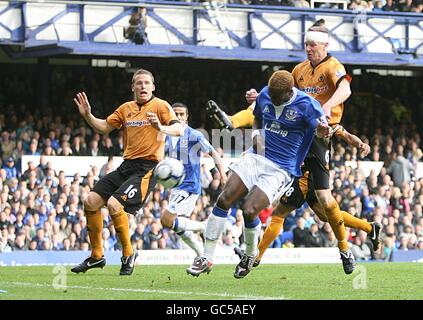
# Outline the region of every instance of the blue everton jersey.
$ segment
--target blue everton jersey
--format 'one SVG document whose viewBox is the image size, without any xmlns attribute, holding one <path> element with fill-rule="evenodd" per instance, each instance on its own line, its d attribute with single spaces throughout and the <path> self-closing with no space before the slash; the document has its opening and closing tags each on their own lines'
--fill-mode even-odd
<svg viewBox="0 0 423 320">
<path fill-rule="evenodd" d="M 264 131 L 265 139 L 265 152 L 264 156 L 291 174 L 298 177 L 302 175 L 300 168 L 309 149 L 314 135 L 314 131 L 317 125 L 317 120 L 321 118 L 324 114 L 319 102 L 313 98 L 295 88 L 293 96 L 288 102 L 278 106 L 273 105 L 270 98 L 267 85 L 258 95 L 254 112 L 255 117 L 261 120 Z"/>
<path fill-rule="evenodd" d="M 190 193 L 201 194 L 200 169 L 200 159 L 201 151 L 205 153 L 210 153 L 213 149 L 210 143 L 209 143 L 201 132 L 187 126 L 184 131 L 183 136 L 178 137 L 168 136 L 166 137 L 165 146 L 165 153 L 170 157 L 178 159 L 183 163 L 185 171 L 185 178 L 183 182 L 177 189 L 180 189 Z"/>
</svg>

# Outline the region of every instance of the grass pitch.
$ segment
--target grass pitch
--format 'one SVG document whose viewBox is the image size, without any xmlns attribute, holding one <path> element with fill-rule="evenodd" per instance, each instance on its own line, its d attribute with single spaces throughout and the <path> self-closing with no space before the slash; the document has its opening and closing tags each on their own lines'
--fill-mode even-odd
<svg viewBox="0 0 423 320">
<path fill-rule="evenodd" d="M 423 287 L 421 283 L 423 276 L 423 265 L 418 263 L 365 263 L 359 265 L 352 275 L 344 275 L 341 264 L 306 264 L 284 265 L 266 264 L 255 268 L 245 279 L 235 279 L 233 275 L 234 265 L 215 265 L 211 273 L 195 278 L 186 274 L 184 266 L 137 266 L 132 276 L 127 277 L 119 276 L 119 266 L 106 266 L 103 270 L 93 269 L 84 274 L 72 274 L 69 267 L 0 267 L 0 300 L 84 300 L 88 299 L 113 300 L 133 300 L 137 299 L 148 300 L 236 300 L 271 299 L 284 300 L 309 299 L 327 300 L 331 299 L 350 300 L 408 299 L 413 300 L 423 300 Z"/>
</svg>

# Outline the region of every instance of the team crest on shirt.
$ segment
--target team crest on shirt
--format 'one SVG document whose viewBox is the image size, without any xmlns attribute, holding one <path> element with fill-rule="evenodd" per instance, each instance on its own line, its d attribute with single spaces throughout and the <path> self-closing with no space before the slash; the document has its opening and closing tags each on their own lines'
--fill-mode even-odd
<svg viewBox="0 0 423 320">
<path fill-rule="evenodd" d="M 298 112 L 294 109 L 291 108 L 287 109 L 286 108 L 285 116 L 286 120 L 291 121 L 295 121 L 295 120 L 297 117 Z"/>
<path fill-rule="evenodd" d="M 263 111 L 263 113 L 269 113 L 270 111 L 268 106 L 266 106 Z"/>
<path fill-rule="evenodd" d="M 320 74 L 319 81 L 322 82 L 326 79 L 325 78 L 323 74 L 321 76 Z"/>
<path fill-rule="evenodd" d="M 304 79 L 302 75 L 298 81 L 299 82 L 304 82 Z"/>
</svg>

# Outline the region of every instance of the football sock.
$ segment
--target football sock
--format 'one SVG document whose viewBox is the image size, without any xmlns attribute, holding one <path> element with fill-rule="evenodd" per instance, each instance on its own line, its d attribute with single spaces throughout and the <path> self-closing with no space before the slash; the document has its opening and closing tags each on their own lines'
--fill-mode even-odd
<svg viewBox="0 0 423 320">
<path fill-rule="evenodd" d="M 205 239 L 204 252 L 203 256 L 206 257 L 209 261 L 213 261 L 214 255 L 215 250 L 217 242 L 224 231 L 228 212 L 224 210 L 214 206 L 212 213 L 209 215 L 205 232 Z"/>
<path fill-rule="evenodd" d="M 339 207 L 338 203 L 333 199 L 330 205 L 326 208 L 325 212 L 329 223 L 338 241 L 338 248 L 344 252 L 348 251 L 349 247 L 347 240 L 345 227 L 342 214 Z"/>
<path fill-rule="evenodd" d="M 261 260 L 265 252 L 272 242 L 278 237 L 280 233 L 283 228 L 284 221 L 285 219 L 281 217 L 277 216 L 272 216 L 270 224 L 268 225 L 260 242 L 258 246 L 259 251 L 259 255 L 257 256 L 256 260 Z"/>
<path fill-rule="evenodd" d="M 180 216 L 175 219 L 172 229 L 177 232 L 182 231 L 197 231 L 203 233 L 204 233 L 205 229 L 205 224 L 206 223 L 193 220 L 190 219 L 182 216 Z"/>
<path fill-rule="evenodd" d="M 103 224 L 103 218 L 100 210 L 95 211 L 91 211 L 85 210 L 85 214 L 87 221 L 87 228 L 91 245 L 91 257 L 97 260 L 103 256 L 102 236 Z"/>
<path fill-rule="evenodd" d="M 195 251 L 197 256 L 202 256 L 204 251 L 204 247 L 203 242 L 199 240 L 197 236 L 191 231 L 179 231 L 181 232 L 177 232 L 177 233 L 185 243 Z"/>
<path fill-rule="evenodd" d="M 123 209 L 117 213 L 113 215 L 111 215 L 116 232 L 122 245 L 122 255 L 126 257 L 129 256 L 133 255 L 133 250 L 130 239 L 129 232 L 129 220 L 126 212 Z"/>
<path fill-rule="evenodd" d="M 252 127 L 254 120 L 254 118 L 253 111 L 249 108 L 239 112 L 234 115 L 229 117 L 231 119 L 233 127 L 235 128 L 246 127 Z"/>
<path fill-rule="evenodd" d="M 344 222 L 346 227 L 362 230 L 366 232 L 366 233 L 370 233 L 372 229 L 372 227 L 370 223 L 364 220 L 358 218 L 344 211 L 341 211 Z"/>
<path fill-rule="evenodd" d="M 261 223 L 260 219 L 257 217 L 251 222 L 246 222 L 244 223 L 245 227 L 245 236 L 246 250 L 246 254 L 249 256 L 256 256 L 258 252 L 257 246 L 258 244 L 258 239 L 260 235 L 261 227 Z"/>
</svg>

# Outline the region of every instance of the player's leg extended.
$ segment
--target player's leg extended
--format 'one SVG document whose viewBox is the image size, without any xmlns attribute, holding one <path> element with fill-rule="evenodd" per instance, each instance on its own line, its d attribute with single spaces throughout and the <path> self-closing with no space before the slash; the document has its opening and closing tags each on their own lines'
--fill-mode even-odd
<svg viewBox="0 0 423 320">
<path fill-rule="evenodd" d="M 277 207 L 273 210 L 271 220 L 264 233 L 263 237 L 258 244 L 258 248 L 259 252 L 254 263 L 254 266 L 258 266 L 265 252 L 270 245 L 280 234 L 283 228 L 284 221 L 286 217 L 291 211 L 296 209 L 293 207 L 289 207 L 281 203 L 279 203 Z"/>
<path fill-rule="evenodd" d="M 300 207 L 304 204 L 306 195 L 309 190 L 309 173 L 307 172 L 300 178 L 295 178 L 291 186 L 281 198 L 277 206 L 272 213 L 272 219 L 263 236 L 259 244 L 259 253 L 253 266 L 258 266 L 265 252 L 270 245 L 279 235 L 283 227 L 284 221 L 287 215 L 292 211 Z"/>
<path fill-rule="evenodd" d="M 252 104 L 245 109 L 239 112 L 232 116 L 228 116 L 218 105 L 215 101 L 209 99 L 207 106 L 207 110 L 210 116 L 216 120 L 219 124 L 221 128 L 227 128 L 231 130 L 236 128 L 247 127 L 252 127 L 254 121 L 253 108 Z"/>
<path fill-rule="evenodd" d="M 91 191 L 87 197 L 84 201 L 84 212 L 86 216 L 87 222 L 87 226 L 91 247 L 91 256 L 80 264 L 70 270 L 73 272 L 78 273 L 82 272 L 84 273 L 88 270 L 92 268 L 104 267 L 106 261 L 103 255 L 102 235 L 103 225 L 103 218 L 99 208 L 104 207 L 105 201 L 98 193 Z"/>
<path fill-rule="evenodd" d="M 205 239 L 204 252 L 203 256 L 196 260 L 191 267 L 187 268 L 187 273 L 197 276 L 204 272 L 210 272 L 214 256 L 216 245 L 219 238 L 224 231 L 225 225 L 227 219 L 228 211 L 233 203 L 244 197 L 249 191 L 239 176 L 233 171 L 229 176 L 228 180 L 223 190 L 219 196 L 216 205 L 213 209 L 212 213 L 209 215 L 205 232 Z"/>
<path fill-rule="evenodd" d="M 367 233 L 369 237 L 373 244 L 374 250 L 377 251 L 379 247 L 380 241 L 380 233 L 382 226 L 377 222 L 370 223 L 362 219 L 360 219 L 352 215 L 345 211 L 340 210 L 346 227 L 351 228 L 362 230 Z M 328 221 L 323 208 L 317 201 L 317 198 L 315 202 L 309 204 L 312 208 L 321 221 L 326 222 Z"/>
<path fill-rule="evenodd" d="M 268 195 L 258 187 L 254 186 L 245 200 L 243 207 L 243 213 L 244 217 L 246 250 L 244 255 L 242 255 L 241 260 L 234 270 L 234 277 L 239 279 L 245 277 L 251 270 L 258 254 L 258 239 L 261 229 L 261 223 L 258 215 L 260 211 L 269 206 L 270 202 Z"/>
<path fill-rule="evenodd" d="M 139 170 L 141 172 L 131 176 L 121 184 L 121 185 L 109 199 L 107 205 L 117 234 L 122 246 L 122 251 L 120 275 L 131 275 L 135 267 L 135 261 L 139 253 L 133 249 L 130 238 L 129 231 L 129 223 L 128 214 L 135 214 L 142 206 L 145 202 L 149 194 L 152 190 L 155 184 L 154 179 L 152 175 L 153 169 L 144 168 Z"/>
<path fill-rule="evenodd" d="M 161 218 L 161 222 L 163 226 L 174 230 L 182 239 L 186 243 L 196 252 L 197 257 L 202 255 L 204 250 L 202 240 L 201 242 L 193 232 L 194 231 L 204 233 L 205 229 L 205 224 L 206 223 L 192 220 L 189 217 L 194 209 L 199 195 L 195 194 L 191 194 L 183 190 L 174 189 L 169 201 L 168 209 L 163 212 Z"/>
<path fill-rule="evenodd" d="M 205 235 L 205 249 L 204 256 L 212 260 L 214 255 L 215 246 L 224 229 L 227 218 L 228 212 L 232 204 L 244 197 L 248 192 L 248 190 L 239 176 L 234 172 L 232 172 L 229 177 L 227 183 L 218 198 L 216 205 L 208 218 Z"/>
<path fill-rule="evenodd" d="M 234 128 L 251 127 L 252 127 L 254 121 L 253 108 L 250 106 L 246 109 L 239 112 L 234 115 L 230 116 L 230 119 Z"/>
<path fill-rule="evenodd" d="M 348 245 L 344 222 L 342 214 L 338 204 L 331 194 L 330 190 L 327 189 L 323 190 L 315 190 L 318 200 L 324 211 L 328 221 L 332 228 L 338 241 L 338 246 L 340 250 L 344 252 L 349 249 L 349 245 Z"/>
<path fill-rule="evenodd" d="M 133 249 L 130 241 L 129 232 L 129 224 L 128 213 L 124 209 L 123 205 L 113 196 L 108 200 L 107 206 L 114 225 L 115 229 L 120 241 L 121 241 L 122 247 L 123 256 L 129 256 L 133 255 Z"/>
<path fill-rule="evenodd" d="M 338 246 L 343 264 L 344 272 L 348 274 L 352 273 L 355 267 L 355 261 L 349 246 L 347 239 L 347 235 L 342 214 L 338 204 L 332 195 L 329 184 L 329 171 L 328 169 L 329 153 L 327 150 L 327 156 L 322 156 L 323 152 L 317 157 L 306 158 L 306 165 L 310 171 L 312 178 L 316 196 L 318 201 L 323 208 L 328 221 L 338 241 Z"/>
</svg>

